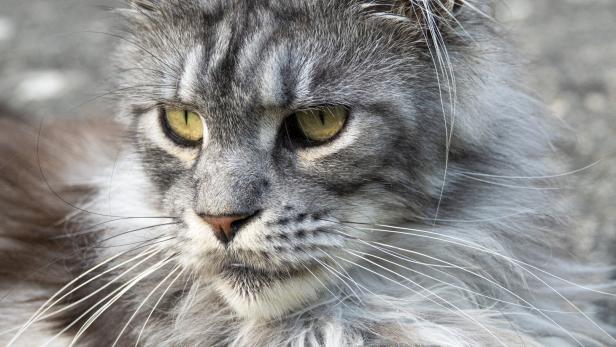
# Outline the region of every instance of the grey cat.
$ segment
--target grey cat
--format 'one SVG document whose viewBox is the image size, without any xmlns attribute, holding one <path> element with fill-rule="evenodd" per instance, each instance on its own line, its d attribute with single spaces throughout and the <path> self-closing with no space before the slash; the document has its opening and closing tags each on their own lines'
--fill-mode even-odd
<svg viewBox="0 0 616 347">
<path fill-rule="evenodd" d="M 490 1 L 450 0 L 262 0 L 133 0 L 121 13 L 128 24 L 117 55 L 120 104 L 117 122 L 57 123 L 36 129 L 9 119 L 1 120 L 0 154 L 13 159 L 0 170 L 0 287 L 2 295 L 0 340 L 11 346 L 43 345 L 142 346 L 603 346 L 616 344 L 615 329 L 596 318 L 597 303 L 612 299 L 608 269 L 579 264 L 568 250 L 573 241 L 565 218 L 567 209 L 557 188 L 564 184 L 557 158 L 558 126 L 518 82 L 515 59 L 491 17 Z"/>
</svg>

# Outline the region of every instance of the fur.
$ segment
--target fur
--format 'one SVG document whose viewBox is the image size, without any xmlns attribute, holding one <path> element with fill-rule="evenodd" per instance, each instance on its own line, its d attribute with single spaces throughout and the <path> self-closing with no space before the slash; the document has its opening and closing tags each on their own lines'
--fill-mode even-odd
<svg viewBox="0 0 616 347">
<path fill-rule="evenodd" d="M 566 183 L 558 158 L 559 127 L 518 82 L 514 56 L 491 19 L 489 1 L 367 1 L 283 0 L 260 1 L 134 0 L 121 12 L 129 26 L 117 54 L 120 103 L 116 125 L 91 124 L 44 126 L 42 135 L 15 121 L 3 120 L 1 157 L 15 157 L 0 173 L 3 260 L 0 264 L 4 296 L 3 323 L 7 344 L 15 346 L 46 329 L 33 323 L 49 323 L 48 333 L 85 346 L 252 346 L 275 345 L 303 346 L 392 345 L 417 346 L 605 346 L 615 344 L 614 329 L 595 317 L 597 300 L 613 300 L 607 268 L 584 264 L 568 251 L 572 242 L 559 187 Z M 282 125 L 294 110 L 321 105 L 342 105 L 352 110 L 344 131 L 331 143 L 309 148 L 296 147 Z M 200 148 L 176 146 L 160 128 L 160 105 L 175 105 L 200 112 L 207 133 Z M 198 215 L 258 211 L 226 247 Z"/>
</svg>

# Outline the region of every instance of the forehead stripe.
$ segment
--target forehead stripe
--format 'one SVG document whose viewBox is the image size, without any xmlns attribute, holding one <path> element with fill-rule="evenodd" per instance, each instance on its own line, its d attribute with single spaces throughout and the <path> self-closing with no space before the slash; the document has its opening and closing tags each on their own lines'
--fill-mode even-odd
<svg viewBox="0 0 616 347">
<path fill-rule="evenodd" d="M 199 68 L 202 60 L 203 50 L 202 46 L 198 45 L 190 51 L 186 58 L 184 65 L 184 70 L 179 81 L 178 90 L 178 95 L 181 100 L 187 102 L 194 100 L 198 83 Z"/>
<path fill-rule="evenodd" d="M 231 27 L 229 23 L 222 21 L 216 27 L 216 32 L 217 36 L 210 58 L 209 56 L 208 69 L 208 75 L 211 75 L 219 66 L 223 61 L 225 57 L 229 52 L 229 47 L 231 43 L 233 32 Z"/>
</svg>

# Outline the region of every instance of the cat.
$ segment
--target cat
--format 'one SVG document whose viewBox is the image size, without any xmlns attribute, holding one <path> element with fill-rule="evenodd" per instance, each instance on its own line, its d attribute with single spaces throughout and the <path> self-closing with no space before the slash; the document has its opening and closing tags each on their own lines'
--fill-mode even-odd
<svg viewBox="0 0 616 347">
<path fill-rule="evenodd" d="M 119 104 L 115 120 L 42 122 L 38 127 L 8 118 L 0 119 L 0 250 L 0 341 L 10 346 L 359 346 L 604 346 L 616 344 L 614 329 L 596 318 L 598 303 L 614 299 L 609 269 L 582 264 L 568 251 L 573 241 L 560 186 L 564 183 L 557 147 L 561 138 L 558 124 L 522 86 L 514 54 L 492 18 L 492 2 L 485 0 L 267 0 L 132 0 L 119 12 L 127 25 L 116 56 Z"/>
</svg>

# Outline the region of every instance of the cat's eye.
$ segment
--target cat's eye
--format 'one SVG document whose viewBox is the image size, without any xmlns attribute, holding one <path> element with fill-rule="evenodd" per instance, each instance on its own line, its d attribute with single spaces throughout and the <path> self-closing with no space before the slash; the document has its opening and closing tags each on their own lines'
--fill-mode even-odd
<svg viewBox="0 0 616 347">
<path fill-rule="evenodd" d="M 328 106 L 314 109 L 295 112 L 293 116 L 295 118 L 296 124 L 304 137 L 311 142 L 321 143 L 329 140 L 336 136 L 343 128 L 349 115 L 348 111 L 345 107 L 339 106 Z"/>
<path fill-rule="evenodd" d="M 197 113 L 185 109 L 175 108 L 163 108 L 163 124 L 167 134 L 171 138 L 176 142 L 183 145 L 195 146 L 202 141 L 204 134 L 204 127 L 202 119 Z"/>
</svg>

